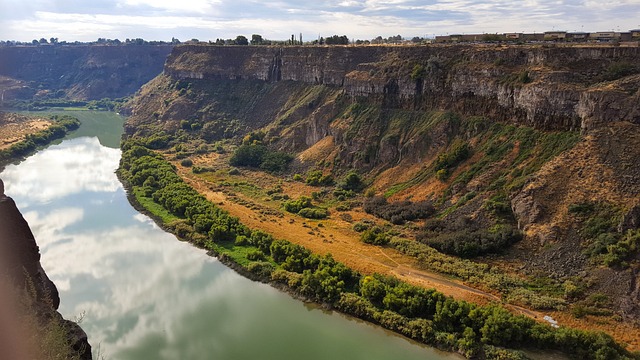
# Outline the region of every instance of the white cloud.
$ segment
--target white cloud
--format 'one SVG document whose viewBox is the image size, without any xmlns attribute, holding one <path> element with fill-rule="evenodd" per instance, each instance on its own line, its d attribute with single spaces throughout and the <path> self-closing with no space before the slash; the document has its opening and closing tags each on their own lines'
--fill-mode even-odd
<svg viewBox="0 0 640 360">
<path fill-rule="evenodd" d="M 202 40 L 213 40 L 217 38 L 233 38 L 237 35 L 261 34 L 268 39 L 285 39 L 302 31 L 306 38 L 344 34 L 352 38 L 370 39 L 378 35 L 386 36 L 400 34 L 407 37 L 449 33 L 478 32 L 542 31 L 556 29 L 593 31 L 615 29 L 626 30 L 639 27 L 640 0 L 623 0 L 612 2 L 589 0 L 524 0 L 520 2 L 500 0 L 332 0 L 319 2 L 306 0 L 286 0 L 262 2 L 253 0 L 131 0 L 79 2 L 71 0 L 58 0 L 54 2 L 39 0 L 25 0 L 10 6 L 8 0 L 0 0 L 0 20 L 5 38 L 27 41 L 37 38 L 54 36 L 66 40 L 92 41 L 100 37 L 121 39 L 140 37 L 151 40 L 168 40 L 175 36 L 183 40 L 194 38 Z"/>
</svg>

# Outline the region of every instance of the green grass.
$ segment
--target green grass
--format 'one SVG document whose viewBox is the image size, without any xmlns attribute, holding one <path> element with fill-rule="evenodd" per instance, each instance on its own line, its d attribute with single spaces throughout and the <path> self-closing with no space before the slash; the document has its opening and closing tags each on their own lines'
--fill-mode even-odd
<svg viewBox="0 0 640 360">
<path fill-rule="evenodd" d="M 160 218 L 162 223 L 167 225 L 173 222 L 181 219 L 172 214 L 168 211 L 161 205 L 155 202 L 151 198 L 144 196 L 142 188 L 138 187 L 133 188 L 134 195 L 138 203 L 148 211 L 152 213 L 156 217 Z"/>
<path fill-rule="evenodd" d="M 256 246 L 246 245 L 238 246 L 231 242 L 226 241 L 224 242 L 213 242 L 212 249 L 221 255 L 223 254 L 227 256 L 240 265 L 246 268 L 252 263 L 257 262 L 248 259 L 248 255 L 259 250 Z M 268 262 L 279 268 L 280 266 L 275 263 L 268 254 L 263 261 Z"/>
</svg>

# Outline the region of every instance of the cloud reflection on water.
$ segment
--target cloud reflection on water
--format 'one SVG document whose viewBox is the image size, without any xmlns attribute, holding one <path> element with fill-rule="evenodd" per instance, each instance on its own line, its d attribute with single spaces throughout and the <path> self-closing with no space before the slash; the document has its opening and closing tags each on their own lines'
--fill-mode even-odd
<svg viewBox="0 0 640 360">
<path fill-rule="evenodd" d="M 112 173 L 117 168 L 121 150 L 101 146 L 97 138 L 84 137 L 63 142 L 59 145 L 53 146 L 28 158 L 18 166 L 14 165 L 7 166 L 2 177 L 6 186 L 6 193 L 12 197 L 21 199 L 20 208 L 25 207 L 35 202 L 49 202 L 73 194 L 91 191 L 96 192 L 114 192 L 120 185 L 118 180 Z"/>
<path fill-rule="evenodd" d="M 121 185 L 114 174 L 120 156 L 119 151 L 102 147 L 96 139 L 80 138 L 44 150 L 17 166 L 8 167 L 1 177 L 7 182 L 7 193 L 13 197 L 29 222 L 41 248 L 43 267 L 60 289 L 62 314 L 68 319 L 86 313 L 82 325 L 95 349 L 100 348 L 107 359 L 254 359 L 306 358 L 310 360 L 331 358 L 368 359 L 442 359 L 457 356 L 441 355 L 370 326 L 318 311 L 310 311 L 300 303 L 266 285 L 254 283 L 237 275 L 201 250 L 180 242 L 160 229 L 147 217 L 136 212 L 128 203 Z"/>
</svg>

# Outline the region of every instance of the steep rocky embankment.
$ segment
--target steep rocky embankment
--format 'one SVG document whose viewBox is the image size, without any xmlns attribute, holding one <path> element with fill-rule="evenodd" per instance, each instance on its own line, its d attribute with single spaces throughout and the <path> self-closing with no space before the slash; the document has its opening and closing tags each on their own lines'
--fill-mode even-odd
<svg viewBox="0 0 640 360">
<path fill-rule="evenodd" d="M 636 76 L 619 81 L 610 81 L 639 71 L 637 61 L 640 56 L 640 48 L 598 47 L 462 46 L 404 47 L 240 47 L 180 46 L 170 54 L 164 72 L 174 79 L 244 80 L 291 81 L 340 87 L 351 97 L 378 97 L 389 107 L 436 109 L 459 112 L 467 115 L 494 117 L 504 121 L 548 129 L 586 129 L 615 120 L 640 123 L 640 111 L 636 105 L 640 99 L 637 90 L 640 77 Z"/>
<path fill-rule="evenodd" d="M 19 100 L 30 100 L 35 97 L 53 96 L 59 98 L 66 97 L 79 100 L 92 100 L 106 98 L 118 98 L 127 96 L 135 92 L 142 85 L 160 73 L 167 55 L 171 52 L 172 46 L 168 45 L 156 46 L 149 45 L 129 46 L 55 46 L 33 47 L 0 47 L 0 92 L 2 101 Z"/>
<path fill-rule="evenodd" d="M 29 226 L 22 216 L 15 202 L 4 194 L 4 185 L 0 179 L 0 285 L 2 292 L 0 311 L 0 341 L 3 358 L 12 359 L 36 358 L 41 359 L 92 359 L 91 347 L 83 330 L 75 323 L 64 319 L 57 311 L 60 301 L 55 284 L 50 280 L 40 264 L 40 255 L 39 250 Z"/>
<path fill-rule="evenodd" d="M 146 85 L 129 105 L 132 115 L 126 123 L 127 136 L 136 137 L 173 159 L 193 158 L 195 176 L 212 188 L 222 183 L 276 213 L 282 209 L 283 201 L 271 204 L 254 194 L 262 189 L 267 197 L 278 184 L 262 184 L 254 171 L 246 170 L 246 176 L 227 175 L 229 156 L 213 154 L 233 151 L 239 143 L 292 153 L 295 159 L 283 176 L 292 182 L 295 173 L 318 173 L 337 179 L 353 169 L 365 179 L 366 193 L 384 196 L 386 200 L 345 193 L 343 189 L 326 185 L 299 194 L 282 185 L 286 196 L 314 195 L 314 202 L 330 210 L 329 218 L 352 232 L 352 219 L 385 219 L 390 234 L 420 242 L 410 249 L 403 245 L 395 248 L 418 258 L 424 268 L 459 277 L 467 283 L 502 295 L 506 302 L 542 310 L 557 309 L 589 326 L 591 319 L 612 329 L 620 319 L 636 324 L 640 319 L 638 280 L 640 273 L 638 210 L 640 203 L 640 107 L 640 49 L 609 46 L 459 46 L 381 47 L 247 47 L 179 46 L 169 55 L 163 74 Z M 459 270 L 454 260 L 436 260 L 427 245 L 455 257 L 474 258 L 473 270 Z M 405 221 L 420 200 L 426 200 L 436 212 Z M 495 279 L 502 272 L 514 275 L 509 281 Z M 225 199 L 245 206 L 234 193 Z M 241 186 L 245 181 L 253 185 L 253 195 Z M 496 268 L 480 276 L 488 264 Z"/>
</svg>

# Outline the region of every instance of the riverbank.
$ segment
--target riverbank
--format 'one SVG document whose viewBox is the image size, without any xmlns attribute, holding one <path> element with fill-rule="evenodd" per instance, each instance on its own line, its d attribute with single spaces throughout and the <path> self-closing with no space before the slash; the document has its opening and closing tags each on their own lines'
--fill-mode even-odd
<svg viewBox="0 0 640 360">
<path fill-rule="evenodd" d="M 78 129 L 80 125 L 80 121 L 76 118 L 65 115 L 60 116 L 52 115 L 47 119 L 40 117 L 30 117 L 18 114 L 10 114 L 0 112 L 0 170 L 9 163 L 26 157 L 34 153 L 39 149 L 49 144 L 53 141 L 64 137 L 70 132 Z"/>
<path fill-rule="evenodd" d="M 151 212 L 154 219 L 161 222 L 160 226 L 197 246 L 207 250 L 249 277 L 282 287 L 287 291 L 327 305 L 345 313 L 379 325 L 429 345 L 461 353 L 468 357 L 494 358 L 495 347 L 506 346 L 520 348 L 533 346 L 542 349 L 559 349 L 584 358 L 595 358 L 598 353 L 609 352 L 617 353 L 619 357 L 633 356 L 604 334 L 565 328 L 555 329 L 523 316 L 515 316 L 497 304 L 479 306 L 462 301 L 457 301 L 438 292 L 415 287 L 393 278 L 376 275 L 362 275 L 337 262 L 329 255 L 321 257 L 300 246 L 273 237 L 261 231 L 250 229 L 203 197 L 177 175 L 175 167 L 167 162 L 159 155 L 133 141 L 123 144 L 123 154 L 118 174 L 137 207 L 150 199 L 163 207 L 165 214 Z M 171 213 L 175 220 L 169 223 L 161 220 Z M 515 358 L 523 355 L 509 350 L 501 349 Z"/>
</svg>

